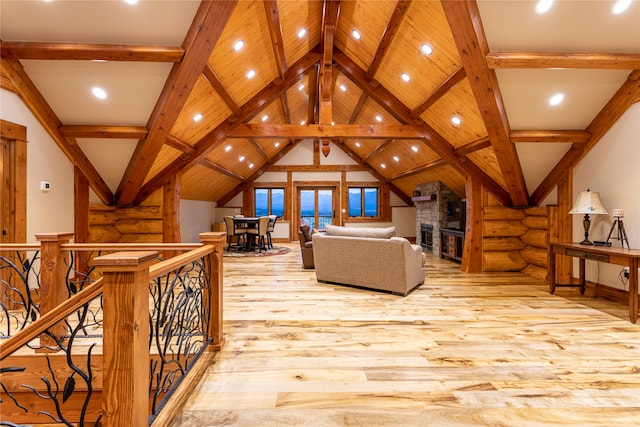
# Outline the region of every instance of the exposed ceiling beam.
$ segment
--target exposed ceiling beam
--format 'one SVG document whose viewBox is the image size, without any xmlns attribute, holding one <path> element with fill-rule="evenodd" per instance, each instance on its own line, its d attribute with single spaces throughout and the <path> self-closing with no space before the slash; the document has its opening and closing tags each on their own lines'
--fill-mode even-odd
<svg viewBox="0 0 640 427">
<path fill-rule="evenodd" d="M 391 17 L 387 24 L 373 59 L 365 76 L 366 81 L 372 81 L 386 54 L 411 3 L 411 0 L 398 0 Z"/>
<path fill-rule="evenodd" d="M 601 69 L 624 69 L 631 70 L 640 69 L 640 53 L 587 53 L 565 52 L 491 52 L 486 55 L 486 60 L 489 67 L 493 69 L 504 68 L 540 68 L 544 69 L 553 68 Z"/>
<path fill-rule="evenodd" d="M 537 205 L 542 202 L 566 174 L 573 169 L 576 165 L 600 140 L 635 101 L 640 94 L 640 71 L 636 70 L 629 75 L 627 79 L 589 125 L 587 126 L 586 131 L 590 133 L 591 137 L 585 144 L 574 144 L 570 150 L 564 155 L 531 195 L 531 201 Z"/>
<path fill-rule="evenodd" d="M 367 93 L 363 90 L 349 118 L 347 121 L 347 124 L 351 124 L 355 123 L 357 118 L 362 110 L 366 101 L 368 97 Z"/>
<path fill-rule="evenodd" d="M 391 144 L 394 140 L 395 139 L 391 138 L 385 140 L 381 143 L 374 149 L 365 156 L 362 159 L 362 163 L 366 162 L 373 156 L 379 153 L 386 147 Z"/>
<path fill-rule="evenodd" d="M 454 155 L 459 157 L 463 157 L 474 152 L 487 148 L 491 147 L 491 143 L 488 137 L 484 137 L 479 139 L 463 145 L 458 147 L 454 150 Z"/>
<path fill-rule="evenodd" d="M 267 169 L 271 172 L 313 172 L 324 171 L 328 172 L 343 171 L 367 171 L 370 169 L 365 165 L 357 164 L 359 165 L 272 165 Z"/>
<path fill-rule="evenodd" d="M 208 159 L 204 158 L 199 161 L 198 164 L 225 175 L 240 181 L 242 182 L 246 181 L 244 177 L 229 170 L 213 162 Z"/>
<path fill-rule="evenodd" d="M 471 87 L 493 148 L 505 182 L 514 206 L 526 206 L 530 204 L 526 185 L 517 152 L 510 140 L 510 130 L 495 71 L 489 69 L 486 63 L 486 56 L 489 50 L 476 1 L 459 1 L 443 0 L 441 3 L 450 27 Z"/>
<path fill-rule="evenodd" d="M 285 92 L 283 93 L 282 93 L 280 97 L 280 101 L 284 118 L 285 119 L 285 123 L 290 124 L 292 123 L 291 114 L 288 100 L 287 93 Z"/>
<path fill-rule="evenodd" d="M 312 68 L 308 74 L 308 105 L 306 122 L 310 124 L 313 123 L 317 123 L 318 117 L 318 98 L 319 94 L 318 92 L 319 64 L 317 66 Z"/>
<path fill-rule="evenodd" d="M 185 53 L 181 62 L 174 65 L 171 71 L 146 127 L 149 131 L 147 138 L 139 142 L 126 169 L 116 193 L 118 204 L 123 205 L 128 205 L 134 202 L 163 144 L 179 115 L 192 90 L 197 82 L 237 3 L 237 0 L 231 0 L 222 2 L 202 2 L 197 11 L 192 24 L 185 38 L 184 47 Z"/>
<path fill-rule="evenodd" d="M 162 62 L 180 62 L 184 54 L 183 47 L 161 46 L 127 45 L 105 44 L 63 43 L 19 42 L 2 42 L 0 49 L 1 56 L 8 59 L 55 60 L 94 60 L 117 61 Z"/>
<path fill-rule="evenodd" d="M 284 49 L 284 46 L 277 2 L 274 0 L 264 0 L 264 7 L 267 18 L 267 22 L 275 59 L 279 75 L 281 79 L 285 78 L 287 67 Z"/>
<path fill-rule="evenodd" d="M 430 107 L 434 104 L 452 88 L 466 77 L 466 73 L 463 66 L 459 66 L 456 70 L 443 81 L 426 99 L 411 111 L 411 115 L 413 118 L 417 118 L 425 112 Z"/>
<path fill-rule="evenodd" d="M 335 35 L 337 29 L 338 19 L 340 11 L 340 0 L 324 0 L 322 12 L 322 59 L 320 63 L 319 90 L 319 123 L 322 125 L 330 125 L 333 121 L 333 116 L 332 95 L 334 83 L 333 78 L 333 51 Z M 321 150 L 325 157 L 330 153 L 330 139 L 325 137 L 320 139 L 322 146 Z"/>
<path fill-rule="evenodd" d="M 112 192 L 99 173 L 73 138 L 63 137 L 58 130 L 63 124 L 26 73 L 18 60 L 0 58 L 0 62 L 3 73 L 9 77 L 18 91 L 18 94 L 25 104 L 42 125 L 71 163 L 81 171 L 100 200 L 106 205 L 112 205 L 114 197 Z"/>
<path fill-rule="evenodd" d="M 579 144 L 587 142 L 590 139 L 591 135 L 588 131 L 576 130 L 550 130 L 546 131 L 542 130 L 512 130 L 510 137 L 513 143 L 532 142 L 543 142 L 547 143 L 552 142 L 576 143 Z"/>
<path fill-rule="evenodd" d="M 224 87 L 216 74 L 212 68 L 207 63 L 203 70 L 203 74 L 205 78 L 220 97 L 225 104 L 235 116 L 239 116 L 241 113 L 241 109 L 229 94 Z"/>
<path fill-rule="evenodd" d="M 64 137 L 79 138 L 103 138 L 126 139 L 141 139 L 146 137 L 147 133 L 146 127 L 138 126 L 115 126 L 93 125 L 62 125 L 59 129 L 60 134 Z"/>
<path fill-rule="evenodd" d="M 443 159 L 437 159 L 428 163 L 414 168 L 397 174 L 388 178 L 389 181 L 405 178 L 411 176 L 425 172 L 429 170 L 437 168 L 449 164 Z"/>
<path fill-rule="evenodd" d="M 464 174 L 473 176 L 489 191 L 499 200 L 507 206 L 511 205 L 511 199 L 507 191 L 499 184 L 472 162 L 461 159 L 453 154 L 454 148 L 447 140 L 434 129 L 424 123 L 418 123 L 411 115 L 410 110 L 387 90 L 380 86 L 374 86 L 364 79 L 364 72 L 357 64 L 341 51 L 336 50 L 334 57 L 341 72 L 361 88 L 376 102 L 400 122 L 410 125 L 426 136 L 423 141 L 427 146 Z"/>
<path fill-rule="evenodd" d="M 235 122 L 225 121 L 195 144 L 195 152 L 187 157 L 181 157 L 175 160 L 147 182 L 141 189 L 136 198 L 137 203 L 141 202 L 152 193 L 163 185 L 172 175 L 180 173 L 208 155 L 214 149 L 224 142 L 233 130 L 243 122 L 251 119 L 300 79 L 311 68 L 320 60 L 320 54 L 310 52 L 289 68 L 286 79 L 277 85 L 272 82 L 245 104 L 242 108 L 242 113 Z"/>
<path fill-rule="evenodd" d="M 248 140 L 251 145 L 266 162 L 270 162 L 270 159 L 262 147 L 259 143 L 255 138 L 249 138 Z"/>
<path fill-rule="evenodd" d="M 165 144 L 182 152 L 186 154 L 191 155 L 195 153 L 195 149 L 190 145 L 184 141 L 181 140 L 174 136 L 170 135 L 165 141 Z"/>
<path fill-rule="evenodd" d="M 349 138 L 382 139 L 392 138 L 399 139 L 421 139 L 425 137 L 425 133 L 418 130 L 411 126 L 401 125 L 340 125 L 342 124 L 328 125 L 314 124 L 302 126 L 294 124 L 290 125 L 282 124 L 258 123 L 248 123 L 237 126 L 229 133 L 228 137 L 239 138 L 249 138 L 249 137 L 274 139 L 287 137 L 294 138 Z"/>
</svg>

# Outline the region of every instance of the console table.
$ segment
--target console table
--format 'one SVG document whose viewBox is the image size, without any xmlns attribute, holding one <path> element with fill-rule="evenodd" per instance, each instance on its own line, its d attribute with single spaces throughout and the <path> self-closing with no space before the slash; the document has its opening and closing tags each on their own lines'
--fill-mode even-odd
<svg viewBox="0 0 640 427">
<path fill-rule="evenodd" d="M 549 269 L 550 293 L 554 293 L 556 288 L 561 287 L 580 287 L 580 292 L 584 295 L 586 282 L 585 275 L 585 268 L 586 260 L 590 260 L 625 266 L 629 266 L 629 315 L 631 323 L 636 323 L 638 316 L 638 271 L 640 259 L 640 250 L 614 247 L 610 247 L 583 245 L 578 243 L 569 243 L 551 242 L 549 250 Z M 557 284 L 555 279 L 556 255 L 562 255 L 579 258 L 579 283 L 575 284 Z"/>
</svg>

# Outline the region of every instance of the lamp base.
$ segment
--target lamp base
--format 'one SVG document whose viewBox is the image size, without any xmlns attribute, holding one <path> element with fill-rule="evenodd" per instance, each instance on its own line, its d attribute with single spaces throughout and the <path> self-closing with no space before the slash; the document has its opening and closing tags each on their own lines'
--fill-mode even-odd
<svg viewBox="0 0 640 427">
<path fill-rule="evenodd" d="M 593 242 L 592 242 L 587 239 L 584 240 L 580 242 L 579 243 L 579 244 L 586 245 L 593 245 Z"/>
</svg>

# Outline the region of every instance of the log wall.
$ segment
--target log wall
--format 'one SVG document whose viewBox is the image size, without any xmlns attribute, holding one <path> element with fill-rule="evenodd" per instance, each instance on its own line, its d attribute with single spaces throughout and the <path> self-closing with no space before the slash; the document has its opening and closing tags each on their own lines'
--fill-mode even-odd
<svg viewBox="0 0 640 427">
<path fill-rule="evenodd" d="M 133 207 L 124 207 L 108 206 L 100 204 L 91 204 L 89 211 L 89 242 L 94 243 L 163 243 L 163 222 L 162 199 L 161 193 L 156 192 L 141 205 Z"/>
<path fill-rule="evenodd" d="M 548 271 L 549 209 L 545 207 L 540 207 L 525 209 L 518 209 L 496 206 L 484 206 L 483 211 L 483 271 L 490 272 L 504 272 L 517 271 L 542 280 L 546 280 Z"/>
</svg>

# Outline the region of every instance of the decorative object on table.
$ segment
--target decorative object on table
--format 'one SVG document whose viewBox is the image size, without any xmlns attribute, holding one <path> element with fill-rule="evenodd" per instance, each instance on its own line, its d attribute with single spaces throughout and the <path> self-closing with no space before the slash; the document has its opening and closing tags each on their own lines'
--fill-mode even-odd
<svg viewBox="0 0 640 427">
<path fill-rule="evenodd" d="M 620 240 L 623 249 L 626 241 L 628 250 L 630 249 L 629 242 L 624 225 L 622 219 L 624 216 L 624 209 L 613 209 L 614 222 L 611 228 L 606 241 L 609 242 L 609 241 L 614 230 L 617 226 L 618 230 L 617 237 L 614 237 L 614 239 Z"/>
<path fill-rule="evenodd" d="M 584 240 L 579 243 L 586 245 L 594 245 L 589 239 L 589 230 L 591 221 L 589 215 L 604 214 L 608 214 L 607 210 L 603 207 L 600 197 L 599 192 L 591 192 L 588 188 L 587 191 L 579 193 L 572 208 L 569 212 L 571 214 L 584 214 L 583 222 L 584 232 Z"/>
</svg>

